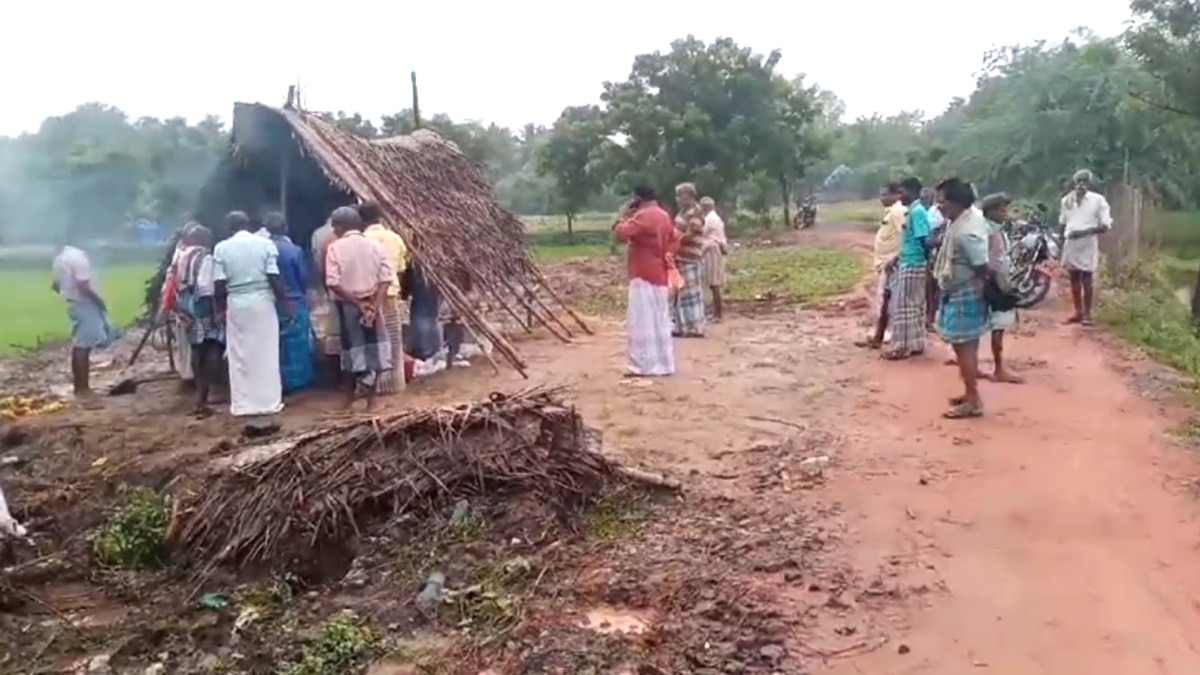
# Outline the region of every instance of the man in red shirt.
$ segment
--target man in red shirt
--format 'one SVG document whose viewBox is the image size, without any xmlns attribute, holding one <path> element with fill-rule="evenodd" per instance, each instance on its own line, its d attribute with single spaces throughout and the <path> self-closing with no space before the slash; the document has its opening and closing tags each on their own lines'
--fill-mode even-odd
<svg viewBox="0 0 1200 675">
<path fill-rule="evenodd" d="M 619 220 L 614 226 L 614 234 L 627 245 L 629 285 L 627 312 L 627 348 L 629 361 L 627 376 L 664 376 L 673 374 L 675 370 L 669 310 L 668 285 L 669 272 L 673 266 L 672 256 L 679 243 L 671 217 L 659 203 L 654 189 L 644 186 L 635 187 L 633 200 L 622 209 Z"/>
</svg>

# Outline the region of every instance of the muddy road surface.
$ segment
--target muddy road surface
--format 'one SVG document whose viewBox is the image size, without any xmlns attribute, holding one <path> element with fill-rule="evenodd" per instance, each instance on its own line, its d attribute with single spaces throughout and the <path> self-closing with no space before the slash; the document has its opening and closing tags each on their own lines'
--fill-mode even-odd
<svg viewBox="0 0 1200 675">
<path fill-rule="evenodd" d="M 434 406 L 537 383 L 571 383 L 570 402 L 603 434 L 605 452 L 630 465 L 667 473 L 684 483 L 684 497 L 638 540 L 551 570 L 544 584 L 563 588 L 554 611 L 582 616 L 552 624 L 586 625 L 627 646 L 618 664 L 597 656 L 597 673 L 816 673 L 889 675 L 986 673 L 1131 675 L 1200 673 L 1200 488 L 1200 459 L 1171 434 L 1191 414 L 1172 395 L 1178 379 L 1095 330 L 1061 325 L 1066 309 L 1053 303 L 1023 315 L 1006 353 L 1025 384 L 984 384 L 985 418 L 957 421 L 942 419 L 947 397 L 960 393 L 955 369 L 943 365 L 949 349 L 934 339 L 926 355 L 895 364 L 852 345 L 863 333 L 867 299 L 860 293 L 809 307 L 741 308 L 702 339 L 677 341 L 678 375 L 654 382 L 623 379 L 624 333 L 618 316 L 596 318 L 595 333 L 568 345 L 537 335 L 520 340 L 533 382 L 479 365 L 417 383 L 390 407 Z M 102 465 L 178 471 L 212 454 L 214 439 L 233 433 L 227 419 L 191 420 L 163 382 L 103 410 L 72 413 L 42 423 L 48 427 L 78 427 L 78 441 L 60 461 L 89 472 Z M 798 244 L 865 248 L 870 235 L 820 229 L 800 235 Z M 313 395 L 288 405 L 285 426 L 318 424 L 327 404 Z M 337 584 L 314 595 L 312 612 L 334 610 Z M 526 662 L 556 629 L 534 626 Z M 87 612 L 56 604 L 55 611 L 83 621 Z M 519 658 L 502 672 L 561 672 L 521 669 Z M 588 649 L 589 642 L 558 648 L 559 654 Z M 530 625 L 546 620 L 530 609 Z M 615 262 L 601 270 L 620 276 Z"/>
</svg>

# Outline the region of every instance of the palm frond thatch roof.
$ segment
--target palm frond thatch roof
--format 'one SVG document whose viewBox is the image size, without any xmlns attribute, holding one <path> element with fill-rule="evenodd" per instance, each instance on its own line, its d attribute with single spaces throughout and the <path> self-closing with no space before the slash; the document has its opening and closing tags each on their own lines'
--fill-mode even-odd
<svg viewBox="0 0 1200 675">
<path fill-rule="evenodd" d="M 554 293 L 532 260 L 522 221 L 498 205 L 480 166 L 449 141 L 426 129 L 408 136 L 367 140 L 342 130 L 317 115 L 290 108 L 275 108 L 260 104 L 237 103 L 234 109 L 230 149 L 201 191 L 194 216 L 222 238 L 221 218 L 231 210 L 243 210 L 256 217 L 267 209 L 284 208 L 293 240 L 308 249 L 312 233 L 335 207 L 371 199 L 380 205 L 387 223 L 401 235 L 428 278 L 472 332 L 493 342 L 498 352 L 523 373 L 524 362 L 504 337 L 496 333 L 467 299 L 468 287 L 475 290 L 482 300 L 528 329 L 541 324 L 566 341 L 573 335 L 559 315 L 565 313 L 586 333 L 589 329 Z M 155 301 L 162 274 L 152 285 L 150 301 Z"/>
</svg>

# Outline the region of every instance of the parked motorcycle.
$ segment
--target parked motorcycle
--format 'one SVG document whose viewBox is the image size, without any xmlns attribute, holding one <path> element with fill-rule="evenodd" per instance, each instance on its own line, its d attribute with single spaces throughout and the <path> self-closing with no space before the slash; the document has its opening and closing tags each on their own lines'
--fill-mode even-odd
<svg viewBox="0 0 1200 675">
<path fill-rule="evenodd" d="M 797 229 L 804 229 L 812 226 L 816 223 L 817 209 L 814 205 L 813 207 L 803 207 L 797 217 Z"/>
<path fill-rule="evenodd" d="M 1033 214 L 1029 220 L 1018 220 L 1013 225 L 1010 238 L 1014 243 L 1010 251 L 1011 270 L 1010 285 L 1019 299 L 1017 306 L 1023 309 L 1032 307 L 1044 300 L 1050 289 L 1054 269 L 1059 259 L 1061 244 L 1057 236 L 1044 221 L 1043 213 Z"/>
</svg>

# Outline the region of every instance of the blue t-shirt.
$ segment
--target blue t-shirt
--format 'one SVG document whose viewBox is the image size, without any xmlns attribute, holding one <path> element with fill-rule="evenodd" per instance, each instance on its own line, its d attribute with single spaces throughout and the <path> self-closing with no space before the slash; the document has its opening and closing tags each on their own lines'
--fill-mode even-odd
<svg viewBox="0 0 1200 675">
<path fill-rule="evenodd" d="M 930 236 L 931 230 L 930 217 L 928 211 L 920 201 L 915 201 L 909 207 L 904 227 L 902 231 L 898 257 L 898 262 L 902 265 L 913 267 L 926 265 L 927 255 L 923 242 Z"/>
</svg>

